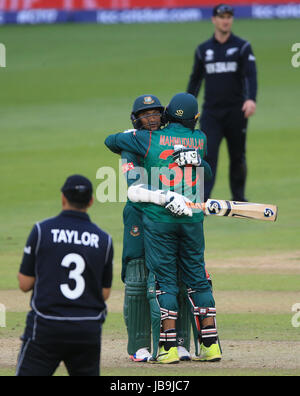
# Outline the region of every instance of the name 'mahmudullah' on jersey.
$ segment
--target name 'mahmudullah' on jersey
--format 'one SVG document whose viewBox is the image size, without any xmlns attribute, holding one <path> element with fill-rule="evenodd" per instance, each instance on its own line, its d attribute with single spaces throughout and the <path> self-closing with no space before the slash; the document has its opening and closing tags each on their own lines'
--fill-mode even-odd
<svg viewBox="0 0 300 396">
<path fill-rule="evenodd" d="M 173 136 L 164 135 L 160 135 L 160 143 L 158 143 L 162 146 L 171 146 L 172 148 L 176 145 L 182 145 L 189 148 L 201 149 L 201 151 L 204 147 L 204 138 L 188 138 L 190 137 L 185 138 Z"/>
</svg>

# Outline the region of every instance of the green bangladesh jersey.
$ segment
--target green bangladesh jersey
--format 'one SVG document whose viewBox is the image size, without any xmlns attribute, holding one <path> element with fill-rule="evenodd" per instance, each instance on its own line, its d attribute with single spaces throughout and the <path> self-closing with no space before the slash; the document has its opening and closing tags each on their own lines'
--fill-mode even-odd
<svg viewBox="0 0 300 396">
<path fill-rule="evenodd" d="M 122 171 L 124 175 L 127 182 L 128 187 L 129 187 L 134 184 L 140 183 L 140 175 L 141 177 L 139 170 L 144 167 L 144 163 L 142 158 L 131 152 L 127 151 L 122 151 L 121 153 L 122 165 Z M 136 210 L 142 211 L 143 207 L 143 205 L 139 203 L 135 203 L 131 202 L 128 198 L 127 203 L 127 205 L 132 206 L 134 206 Z"/>
<path fill-rule="evenodd" d="M 148 184 L 153 188 L 176 192 L 183 195 L 195 203 L 200 203 L 201 188 L 204 183 L 204 177 L 211 177 L 211 168 L 203 158 L 206 154 L 206 135 L 200 130 L 191 130 L 178 123 L 171 123 L 166 127 L 157 131 L 137 130 L 126 134 L 122 133 L 111 135 L 104 141 L 106 145 L 112 152 L 120 152 L 124 150 L 131 152 L 143 158 L 144 178 L 137 184 Z M 183 216 L 177 217 L 163 207 L 150 203 L 141 205 L 142 211 L 154 222 L 189 223 L 198 222 L 203 220 L 203 212 L 199 209 L 193 209 L 193 217 Z M 197 167 L 192 166 L 180 167 L 174 162 L 172 155 L 176 145 L 182 145 L 188 148 L 198 149 L 200 155 L 202 159 L 201 166 Z"/>
</svg>

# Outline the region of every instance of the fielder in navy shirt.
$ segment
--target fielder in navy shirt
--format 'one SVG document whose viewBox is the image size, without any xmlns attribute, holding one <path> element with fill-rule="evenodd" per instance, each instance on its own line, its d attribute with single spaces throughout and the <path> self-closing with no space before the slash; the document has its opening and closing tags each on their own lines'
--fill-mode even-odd
<svg viewBox="0 0 300 396">
<path fill-rule="evenodd" d="M 205 81 L 205 89 L 203 107 L 200 123 L 201 130 L 207 135 L 207 153 L 206 160 L 212 168 L 213 177 L 209 180 L 205 179 L 204 200 L 210 199 L 216 178 L 219 149 L 222 139 L 226 138 L 230 160 L 229 178 L 230 178 L 231 199 L 237 201 L 247 201 L 245 194 L 247 172 L 246 153 L 246 139 L 248 120 L 255 112 L 256 108 L 257 84 L 257 77 L 256 60 L 249 42 L 233 34 L 231 30 L 233 22 L 234 9 L 230 5 L 220 4 L 213 8 L 212 21 L 215 27 L 214 35 L 196 48 L 193 67 L 188 84 L 187 92 L 197 97 L 203 81 Z"/>
<path fill-rule="evenodd" d="M 22 339 L 23 343 L 18 359 L 17 376 L 48 376 L 53 374 L 62 360 L 71 376 L 99 376 L 100 369 L 101 328 L 106 316 L 106 306 L 105 301 L 109 296 L 112 283 L 113 246 L 111 237 L 92 222 L 87 214 L 87 210 L 93 203 L 91 182 L 83 176 L 75 175 L 67 179 L 62 189 L 62 204 L 63 210 L 58 216 L 36 223 L 33 228 L 26 244 L 18 278 L 21 291 L 27 292 L 32 290 L 31 309 L 27 317 L 26 326 Z"/>
</svg>

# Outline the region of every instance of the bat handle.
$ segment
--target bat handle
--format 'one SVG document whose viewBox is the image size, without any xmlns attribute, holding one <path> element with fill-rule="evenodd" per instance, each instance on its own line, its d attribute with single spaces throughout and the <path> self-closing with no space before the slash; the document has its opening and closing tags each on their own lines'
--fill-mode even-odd
<svg viewBox="0 0 300 396">
<path fill-rule="evenodd" d="M 192 209 L 200 209 L 204 211 L 205 211 L 206 205 L 205 207 L 205 203 L 198 203 L 188 202 L 186 203 L 187 207 L 188 207 Z"/>
</svg>

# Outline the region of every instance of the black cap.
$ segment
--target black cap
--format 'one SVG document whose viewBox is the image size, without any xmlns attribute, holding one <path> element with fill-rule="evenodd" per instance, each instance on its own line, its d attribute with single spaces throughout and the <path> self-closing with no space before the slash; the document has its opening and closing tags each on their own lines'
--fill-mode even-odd
<svg viewBox="0 0 300 396">
<path fill-rule="evenodd" d="M 88 204 L 92 197 L 93 191 L 92 183 L 86 177 L 79 175 L 73 175 L 68 177 L 63 186 L 61 190 L 68 200 L 72 202 L 81 203 L 86 203 Z"/>
<path fill-rule="evenodd" d="M 232 6 L 224 4 L 219 4 L 213 8 L 213 16 L 218 16 L 222 15 L 226 13 L 228 13 L 232 15 L 234 15 L 234 10 Z"/>
</svg>

